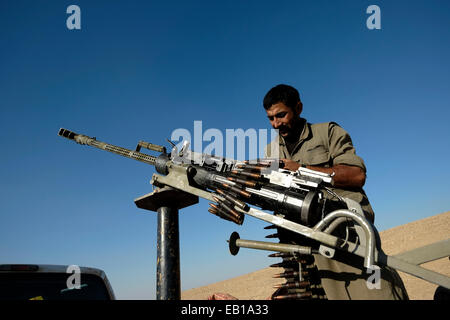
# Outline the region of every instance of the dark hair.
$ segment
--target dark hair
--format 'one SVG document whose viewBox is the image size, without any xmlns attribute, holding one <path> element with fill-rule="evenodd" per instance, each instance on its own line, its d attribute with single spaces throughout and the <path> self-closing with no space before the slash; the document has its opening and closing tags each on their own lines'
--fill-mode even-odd
<svg viewBox="0 0 450 320">
<path fill-rule="evenodd" d="M 273 105 L 281 102 L 285 104 L 288 108 L 294 109 L 300 100 L 299 92 L 293 87 L 288 85 L 283 84 L 279 84 L 268 91 L 263 100 L 263 105 L 266 110 L 270 109 Z"/>
</svg>

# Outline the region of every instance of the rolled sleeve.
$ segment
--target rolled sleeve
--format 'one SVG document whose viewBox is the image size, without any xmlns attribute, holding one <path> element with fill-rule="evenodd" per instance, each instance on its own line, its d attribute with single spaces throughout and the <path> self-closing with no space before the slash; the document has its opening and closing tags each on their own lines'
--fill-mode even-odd
<svg viewBox="0 0 450 320">
<path fill-rule="evenodd" d="M 366 168 L 363 160 L 357 155 L 350 136 L 344 129 L 340 127 L 337 123 L 331 122 L 329 126 L 329 143 L 330 141 L 329 149 L 331 158 L 333 165 L 343 164 L 344 165 L 356 166 L 362 168 L 366 173 Z"/>
</svg>

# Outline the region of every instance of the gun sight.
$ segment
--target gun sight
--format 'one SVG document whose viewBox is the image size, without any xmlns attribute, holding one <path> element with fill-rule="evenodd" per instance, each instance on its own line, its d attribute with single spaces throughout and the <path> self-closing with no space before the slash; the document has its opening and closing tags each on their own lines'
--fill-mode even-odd
<svg viewBox="0 0 450 320">
<path fill-rule="evenodd" d="M 137 152 L 140 152 L 141 147 L 150 150 L 162 153 L 167 153 L 166 148 L 162 146 L 158 145 L 157 145 L 143 141 L 139 141 L 137 146 L 136 149 Z"/>
</svg>

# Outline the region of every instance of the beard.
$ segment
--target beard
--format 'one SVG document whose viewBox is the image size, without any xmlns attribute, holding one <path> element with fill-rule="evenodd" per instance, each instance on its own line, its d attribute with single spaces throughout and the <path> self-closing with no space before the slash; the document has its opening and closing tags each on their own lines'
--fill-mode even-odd
<svg viewBox="0 0 450 320">
<path fill-rule="evenodd" d="M 293 129 L 287 126 L 282 126 L 278 128 L 279 132 L 282 136 L 287 137 L 291 136 L 293 133 Z"/>
<path fill-rule="evenodd" d="M 299 118 L 296 122 L 289 126 L 287 125 L 283 125 L 278 128 L 279 130 L 279 134 L 286 140 L 291 142 L 297 140 L 299 137 L 303 129 L 304 123 Z"/>
</svg>

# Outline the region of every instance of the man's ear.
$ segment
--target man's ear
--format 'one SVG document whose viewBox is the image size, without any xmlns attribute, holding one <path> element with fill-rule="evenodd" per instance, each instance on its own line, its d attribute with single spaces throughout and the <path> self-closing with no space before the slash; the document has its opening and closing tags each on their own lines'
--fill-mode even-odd
<svg viewBox="0 0 450 320">
<path fill-rule="evenodd" d="M 295 110 L 298 116 L 299 115 L 300 115 L 303 109 L 303 106 L 301 101 L 299 101 L 296 106 Z"/>
</svg>

